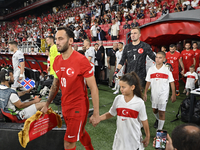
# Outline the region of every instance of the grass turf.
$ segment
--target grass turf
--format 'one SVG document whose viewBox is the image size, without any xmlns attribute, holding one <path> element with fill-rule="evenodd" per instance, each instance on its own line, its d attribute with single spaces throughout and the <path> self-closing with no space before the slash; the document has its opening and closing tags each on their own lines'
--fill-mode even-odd
<svg viewBox="0 0 200 150">
<path fill-rule="evenodd" d="M 95 150 L 111 150 L 114 138 L 114 136 L 116 129 L 116 117 L 112 118 L 101 122 L 94 128 L 88 121 L 85 127 L 86 130 L 89 134 L 91 138 L 92 142 L 92 144 Z M 179 107 L 182 100 L 186 98 L 185 94 L 182 94 L 183 88 L 184 87 L 182 81 L 180 84 L 180 92 L 181 92 L 180 96 L 176 96 L 176 102 L 173 103 L 170 101 L 171 93 L 170 94 L 165 116 L 166 116 L 164 127 L 163 129 L 169 131 L 167 132 L 171 135 L 172 130 L 178 125 L 185 123 L 180 120 L 176 121 L 172 123 L 170 121 L 174 120 Z M 104 113 L 108 112 L 116 95 L 112 94 L 113 92 L 109 87 L 104 85 L 100 85 L 99 88 L 99 97 L 100 115 Z M 148 99 L 146 103 L 146 111 L 148 116 L 148 120 L 150 129 L 150 141 L 149 145 L 144 149 L 147 150 L 152 150 L 154 149 L 152 145 L 153 139 L 155 136 L 156 130 L 153 126 L 153 125 L 155 121 L 155 117 L 153 114 L 151 106 L 150 97 L 150 91 L 148 91 Z M 76 150 L 84 150 L 84 148 L 79 141 L 76 145 L 77 146 Z M 55 104 L 51 104 L 51 106 L 54 110 L 58 108 L 53 105 Z M 92 100 L 90 100 L 90 108 L 92 108 Z M 145 135 L 144 130 L 142 130 L 143 136 Z"/>
</svg>

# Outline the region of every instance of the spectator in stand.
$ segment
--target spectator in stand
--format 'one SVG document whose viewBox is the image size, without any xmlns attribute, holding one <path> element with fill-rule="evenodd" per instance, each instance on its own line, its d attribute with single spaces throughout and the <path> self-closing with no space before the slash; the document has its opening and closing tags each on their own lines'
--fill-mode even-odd
<svg viewBox="0 0 200 150">
<path fill-rule="evenodd" d="M 155 9 L 153 8 L 154 9 L 150 9 L 150 18 L 152 18 L 156 17 L 156 13 L 157 14 Z"/>
<path fill-rule="evenodd" d="M 73 32 L 74 32 L 74 42 L 79 42 L 79 37 L 80 31 L 78 27 L 77 26 Z"/>
<path fill-rule="evenodd" d="M 97 39 L 97 31 L 98 23 L 94 23 L 96 24 L 92 26 L 90 30 L 91 38 L 92 36 L 92 41 L 96 41 Z"/>
<path fill-rule="evenodd" d="M 120 27 L 121 24 L 117 17 L 116 16 L 115 21 Z"/>
<path fill-rule="evenodd" d="M 130 23 L 129 25 L 127 20 L 126 20 L 124 25 L 123 28 L 124 29 L 130 29 L 131 28 L 130 25 Z"/>
<path fill-rule="evenodd" d="M 182 8 L 181 8 L 179 3 L 177 3 L 175 9 L 174 10 L 175 12 L 179 12 L 182 11 Z"/>
<path fill-rule="evenodd" d="M 175 5 L 174 1 L 171 1 L 170 7 L 170 11 L 175 9 L 176 5 Z"/>
<path fill-rule="evenodd" d="M 117 40 L 119 37 L 119 26 L 115 21 L 115 19 L 112 19 L 111 33 L 111 40 Z"/>
<path fill-rule="evenodd" d="M 131 5 L 131 8 L 130 13 L 133 13 L 136 9 L 137 5 L 136 7 L 136 2 L 134 0 Z"/>
<path fill-rule="evenodd" d="M 109 25 L 108 33 L 111 37 L 111 29 L 112 25 Z"/>
<path fill-rule="evenodd" d="M 126 12 L 125 15 L 125 19 L 129 21 L 132 19 L 129 12 Z"/>
<path fill-rule="evenodd" d="M 76 44 L 74 44 L 74 50 L 77 51 L 78 51 L 78 45 Z"/>
<path fill-rule="evenodd" d="M 138 27 L 139 25 L 138 21 L 137 23 L 135 18 L 134 20 L 133 18 L 133 22 L 131 24 L 131 28 Z"/>
<path fill-rule="evenodd" d="M 191 0 L 191 5 L 193 8 L 199 6 L 199 0 L 193 0 L 192 2 Z"/>
<path fill-rule="evenodd" d="M 144 14 L 140 11 L 142 10 L 138 10 L 137 19 L 143 19 L 144 18 Z"/>
<path fill-rule="evenodd" d="M 169 11 L 166 7 L 166 5 L 163 5 L 162 15 L 165 15 L 169 13 Z"/>
<path fill-rule="evenodd" d="M 190 5 L 190 1 L 188 0 L 184 0 L 184 3 L 183 1 L 182 6 L 186 5 L 186 6 Z"/>
<path fill-rule="evenodd" d="M 97 39 L 98 41 L 102 41 L 106 40 L 104 32 L 100 29 L 97 29 Z"/>
<path fill-rule="evenodd" d="M 86 39 L 88 38 L 88 37 L 85 31 L 81 29 L 79 35 L 79 41 L 82 42 Z"/>
<path fill-rule="evenodd" d="M 100 15 L 99 24 L 105 24 L 105 21 L 102 15 L 101 17 Z"/>
<path fill-rule="evenodd" d="M 31 46 L 31 50 L 30 53 L 32 54 L 36 54 L 34 50 L 34 46 Z"/>
</svg>

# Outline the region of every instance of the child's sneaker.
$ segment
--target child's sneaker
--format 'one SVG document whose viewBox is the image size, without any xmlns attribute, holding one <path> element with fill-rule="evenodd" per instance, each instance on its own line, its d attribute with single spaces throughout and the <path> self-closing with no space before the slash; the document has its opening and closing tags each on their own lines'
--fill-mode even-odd
<svg viewBox="0 0 200 150">
<path fill-rule="evenodd" d="M 117 88 L 113 88 L 111 89 L 115 91 L 116 89 Z"/>
</svg>

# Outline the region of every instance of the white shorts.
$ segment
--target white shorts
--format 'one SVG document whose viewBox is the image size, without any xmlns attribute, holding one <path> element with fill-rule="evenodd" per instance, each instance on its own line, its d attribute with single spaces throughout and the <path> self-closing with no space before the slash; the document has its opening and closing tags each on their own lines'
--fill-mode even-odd
<svg viewBox="0 0 200 150">
<path fill-rule="evenodd" d="M 28 119 L 29 118 L 37 112 L 37 110 L 35 104 L 33 104 L 25 108 L 21 111 L 19 113 L 20 118 L 23 120 L 24 119 Z"/>
<path fill-rule="evenodd" d="M 166 104 L 160 104 L 152 103 L 152 108 L 157 109 L 161 111 L 166 111 L 167 102 Z"/>
</svg>

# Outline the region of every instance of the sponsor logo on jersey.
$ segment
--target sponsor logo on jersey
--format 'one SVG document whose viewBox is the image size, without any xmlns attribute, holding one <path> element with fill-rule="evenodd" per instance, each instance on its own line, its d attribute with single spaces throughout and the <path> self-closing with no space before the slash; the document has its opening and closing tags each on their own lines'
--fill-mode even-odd
<svg viewBox="0 0 200 150">
<path fill-rule="evenodd" d="M 126 119 L 122 119 L 122 121 L 128 120 Z"/>
<path fill-rule="evenodd" d="M 141 54 L 145 51 L 141 48 L 139 48 L 138 51 L 139 54 Z"/>
<path fill-rule="evenodd" d="M 137 49 L 133 49 L 133 51 L 137 51 Z"/>
<path fill-rule="evenodd" d="M 75 73 L 73 68 L 69 68 L 66 70 L 66 74 L 70 77 L 72 77 L 74 74 Z"/>
</svg>

